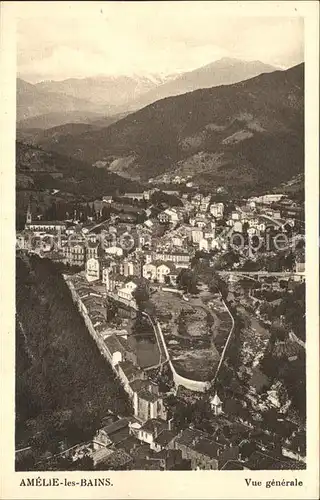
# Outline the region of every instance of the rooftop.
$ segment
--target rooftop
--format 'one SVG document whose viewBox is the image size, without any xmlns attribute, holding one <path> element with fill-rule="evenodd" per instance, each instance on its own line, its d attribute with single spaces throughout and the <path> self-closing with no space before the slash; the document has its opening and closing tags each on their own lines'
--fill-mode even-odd
<svg viewBox="0 0 320 500">
<path fill-rule="evenodd" d="M 145 389 L 141 389 L 138 393 L 139 398 L 152 403 L 156 402 L 160 397 L 159 395 L 151 393 L 149 390 Z"/>
<path fill-rule="evenodd" d="M 157 431 L 159 435 L 162 431 L 167 430 L 168 425 L 166 421 L 159 419 L 150 419 L 145 422 L 141 428 L 141 430 L 145 431 L 146 432 L 152 433 L 156 431 Z"/>
<path fill-rule="evenodd" d="M 176 432 L 168 430 L 169 429 L 165 429 L 160 432 L 155 440 L 154 439 L 155 443 L 165 447 L 166 446 L 175 438 L 176 434 Z"/>
<path fill-rule="evenodd" d="M 192 443 L 196 441 L 196 440 L 200 440 L 201 438 L 206 437 L 206 434 L 196 429 L 195 429 L 188 428 L 183 431 L 181 435 L 177 437 L 176 442 L 180 444 L 188 447 L 192 447 Z"/>
<path fill-rule="evenodd" d="M 256 451 L 251 454 L 248 461 L 244 464 L 251 470 L 287 470 L 302 469 L 305 465 L 293 460 L 287 459 L 287 457 L 277 457 L 269 453 L 273 452 L 266 452 Z"/>
<path fill-rule="evenodd" d="M 221 470 L 244 470 L 245 468 L 241 462 L 234 460 L 228 460 L 221 468 Z"/>
<path fill-rule="evenodd" d="M 139 376 L 141 374 L 141 370 L 138 369 L 132 362 L 128 361 L 123 361 L 118 364 L 118 365 L 124 373 L 128 380 L 130 381 L 134 381 L 138 375 Z"/>
<path fill-rule="evenodd" d="M 107 458 L 106 462 L 106 466 L 112 468 L 116 468 L 121 467 L 126 464 L 130 462 L 131 462 L 132 459 L 130 455 L 123 450 L 122 449 L 118 449 L 111 455 Z"/>
<path fill-rule="evenodd" d="M 40 220 L 36 221 L 32 221 L 31 223 L 26 223 L 26 226 L 35 225 L 39 226 L 44 225 L 64 226 L 66 226 L 66 224 L 65 222 L 57 221 L 47 221 Z"/>
<path fill-rule="evenodd" d="M 112 434 L 120 429 L 128 427 L 129 423 L 129 419 L 127 418 L 122 418 L 124 419 L 117 420 L 117 421 L 107 425 L 101 429 L 109 435 L 113 435 Z"/>
<path fill-rule="evenodd" d="M 115 352 L 121 352 L 123 355 L 125 352 L 125 350 L 123 346 L 120 342 L 120 339 L 113 334 L 103 340 L 105 343 L 108 349 L 112 356 Z"/>
<path fill-rule="evenodd" d="M 220 451 L 223 450 L 223 447 L 214 441 L 207 438 L 203 438 L 199 440 L 201 441 L 196 442 L 194 446 L 192 446 L 193 449 L 199 453 L 200 453 L 213 459 L 216 459 L 218 456 Z"/>
<path fill-rule="evenodd" d="M 143 389 L 147 389 L 152 385 L 156 386 L 156 384 L 150 380 L 143 380 L 137 379 L 130 383 L 131 388 L 133 391 L 138 393 L 139 391 Z"/>
<path fill-rule="evenodd" d="M 108 458 L 108 457 L 114 453 L 114 450 L 112 450 L 109 448 L 101 448 L 101 449 L 94 451 L 91 456 L 92 456 L 92 458 L 95 463 L 99 463 L 103 461 Z"/>
</svg>

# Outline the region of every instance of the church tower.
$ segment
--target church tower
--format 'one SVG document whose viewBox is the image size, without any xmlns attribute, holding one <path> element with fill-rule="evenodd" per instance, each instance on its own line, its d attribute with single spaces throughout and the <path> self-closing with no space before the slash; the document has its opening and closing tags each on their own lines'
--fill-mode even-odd
<svg viewBox="0 0 320 500">
<path fill-rule="evenodd" d="M 32 221 L 32 216 L 30 202 L 29 202 L 26 215 L 26 224 L 30 224 Z"/>
</svg>

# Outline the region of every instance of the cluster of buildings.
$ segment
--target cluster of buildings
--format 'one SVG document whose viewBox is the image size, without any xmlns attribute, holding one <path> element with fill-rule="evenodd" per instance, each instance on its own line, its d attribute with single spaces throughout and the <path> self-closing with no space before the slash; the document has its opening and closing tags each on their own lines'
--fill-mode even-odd
<svg viewBox="0 0 320 500">
<path fill-rule="evenodd" d="M 95 468 L 126 470 L 250 470 L 299 469 L 304 467 L 297 460 L 297 453 L 305 453 L 302 437 L 298 432 L 293 432 L 297 452 L 289 451 L 284 445 L 280 454 L 278 449 L 270 447 L 270 438 L 262 433 L 256 433 L 252 427 L 238 421 L 228 419 L 224 414 L 220 398 L 216 393 L 210 401 L 213 417 L 211 432 L 198 429 L 192 424 L 181 430 L 174 427 L 171 419 L 166 420 L 152 416 L 147 420 L 143 421 L 139 418 L 131 417 L 117 418 L 112 415 L 107 416 L 104 420 L 102 427 L 98 429 L 90 442 L 73 448 L 65 454 L 75 460 L 87 456 L 91 457 Z"/>
<path fill-rule="evenodd" d="M 150 202 L 151 190 L 140 193 L 125 193 L 128 204 L 143 200 L 148 204 L 143 210 L 143 219 L 139 222 L 133 218 L 123 221 L 120 215 L 111 214 L 108 220 L 96 225 L 92 220 L 84 223 L 61 221 L 51 221 L 33 220 L 29 206 L 24 230 L 17 234 L 17 246 L 62 262 L 71 266 L 86 267 L 93 280 L 101 279 L 105 266 L 104 257 L 112 261 L 112 270 L 119 274 L 138 276 L 161 282 L 173 280 L 181 267 L 188 267 L 192 258 L 196 251 L 227 250 L 228 240 L 235 234 L 243 234 L 250 238 L 263 235 L 271 228 L 281 231 L 304 232 L 296 227 L 301 218 L 302 208 L 281 194 L 268 194 L 263 196 L 250 198 L 234 205 L 232 211 L 222 202 L 214 202 L 211 196 L 198 193 L 180 195 L 180 206 L 170 206 L 165 203 L 160 203 L 156 206 Z M 114 205 L 111 195 L 106 197 L 100 203 Z M 118 271 L 129 257 L 128 272 Z M 299 259 L 299 270 L 303 268 L 303 262 Z"/>
<path fill-rule="evenodd" d="M 135 209 L 136 202 L 145 202 L 144 217 L 138 223 L 133 213 L 124 222 L 121 216 L 111 213 L 106 221 L 94 222 L 33 220 L 31 210 L 28 206 L 25 229 L 17 234 L 17 248 L 79 269 L 76 274 L 68 273 L 64 275 L 74 301 L 99 349 L 116 374 L 132 405 L 133 417 L 116 419 L 112 417 L 96 434 L 91 444 L 77 450 L 74 456 L 90 454 L 96 467 L 101 463 L 110 468 L 152 469 L 163 470 L 179 468 L 224 470 L 237 469 L 257 470 L 264 459 L 263 447 L 255 447 L 249 454 L 242 431 L 224 416 L 223 405 L 217 394 L 209 399 L 212 414 L 217 424 L 215 430 L 210 434 L 194 428 L 174 429 L 165 404 L 165 395 L 142 367 L 125 328 L 111 326 L 108 317 L 107 298 L 121 302 L 130 315 L 135 315 L 137 305 L 134 296 L 138 287 L 176 287 L 177 278 L 181 270 L 190 268 L 195 252 L 228 251 L 228 240 L 226 234 L 245 233 L 250 237 L 264 233 L 270 225 L 283 230 L 290 226 L 294 232 L 302 209 L 282 195 L 271 194 L 240 201 L 231 207 L 226 203 L 214 200 L 212 196 L 197 192 L 189 194 L 176 192 L 181 204 L 175 207 L 160 202 L 157 206 L 151 203 L 151 190 L 140 193 L 125 193 L 126 202 Z M 106 205 L 115 206 L 111 196 L 105 196 L 99 208 Z M 300 271 L 305 268 L 302 256 L 298 263 Z M 245 436 L 251 431 L 246 422 L 241 422 L 242 427 L 247 425 Z M 275 406 L 275 391 L 269 395 Z M 287 454 L 287 466 L 292 457 Z"/>
</svg>

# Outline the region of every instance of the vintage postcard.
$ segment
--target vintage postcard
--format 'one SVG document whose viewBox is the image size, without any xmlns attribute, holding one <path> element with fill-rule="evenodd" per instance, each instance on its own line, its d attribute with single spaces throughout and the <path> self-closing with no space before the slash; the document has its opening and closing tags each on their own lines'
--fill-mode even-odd
<svg viewBox="0 0 320 500">
<path fill-rule="evenodd" d="M 139 499 L 317 499 L 319 494 L 319 189 L 319 3 L 314 1 L 280 2 L 157 1 L 9 2 L 1 2 L 1 188 L 2 424 L 0 497 L 4 499 Z"/>
</svg>

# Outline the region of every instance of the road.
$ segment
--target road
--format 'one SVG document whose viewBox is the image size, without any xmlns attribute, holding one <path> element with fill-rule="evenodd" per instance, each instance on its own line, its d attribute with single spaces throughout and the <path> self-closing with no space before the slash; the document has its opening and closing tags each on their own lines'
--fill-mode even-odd
<svg viewBox="0 0 320 500">
<path fill-rule="evenodd" d="M 229 271 L 218 271 L 216 272 L 222 276 L 227 275 L 240 275 L 238 276 L 245 275 L 253 276 L 278 277 L 292 277 L 297 276 L 304 277 L 306 273 L 302 272 L 279 272 L 257 271 L 246 271 L 236 270 L 233 270 Z"/>
</svg>

